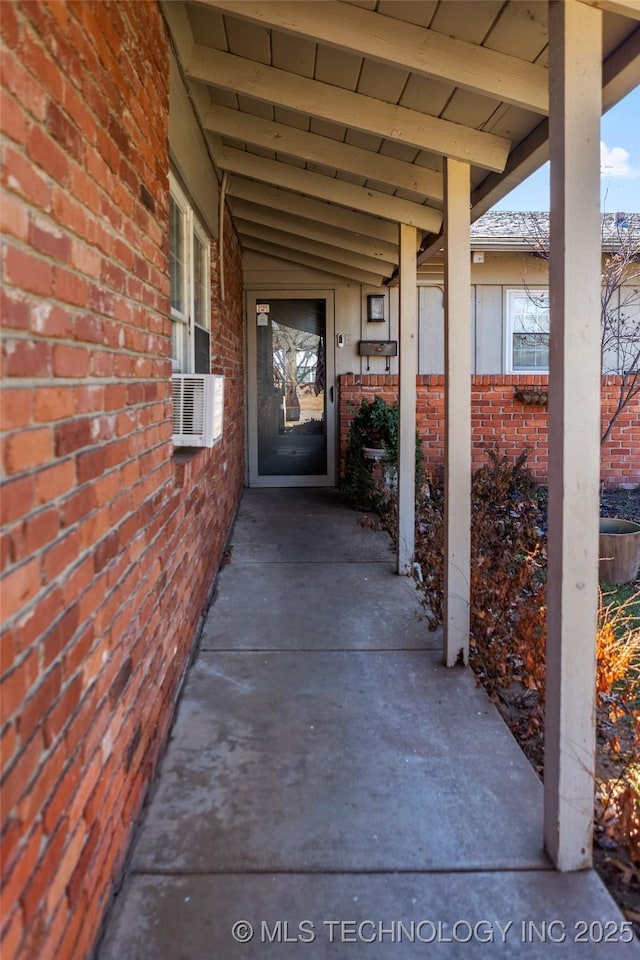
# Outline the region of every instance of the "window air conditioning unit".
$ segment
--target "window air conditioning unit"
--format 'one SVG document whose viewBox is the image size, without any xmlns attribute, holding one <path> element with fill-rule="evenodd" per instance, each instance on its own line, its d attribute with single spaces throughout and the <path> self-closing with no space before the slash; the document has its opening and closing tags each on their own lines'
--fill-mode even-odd
<svg viewBox="0 0 640 960">
<path fill-rule="evenodd" d="M 176 446 L 199 447 L 211 447 L 221 439 L 223 431 L 224 377 L 217 375 L 195 374 L 177 374 L 172 376 L 173 422 L 173 441 Z"/>
</svg>

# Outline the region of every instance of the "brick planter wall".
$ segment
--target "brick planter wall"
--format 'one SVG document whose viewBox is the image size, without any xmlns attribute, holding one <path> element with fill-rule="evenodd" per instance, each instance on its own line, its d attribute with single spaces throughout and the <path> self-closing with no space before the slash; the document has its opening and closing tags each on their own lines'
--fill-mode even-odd
<svg viewBox="0 0 640 960">
<path fill-rule="evenodd" d="M 548 376 L 532 376 L 485 375 L 472 377 L 472 463 L 475 470 L 486 461 L 486 450 L 495 446 L 503 453 L 515 458 L 526 448 L 529 452 L 528 462 L 537 480 L 546 482 L 548 471 L 548 418 L 546 406 L 517 400 L 514 395 L 517 389 L 531 396 L 548 390 Z M 602 450 L 601 482 L 609 486 L 616 486 L 622 483 L 640 484 L 640 397 L 636 397 L 623 413 Z M 427 473 L 436 472 L 444 464 L 444 376 L 417 376 L 417 427 L 422 440 Z M 390 403 L 398 401 L 398 381 L 396 376 L 382 375 L 349 375 L 339 377 L 339 424 L 341 477 L 353 411 L 364 397 L 369 400 L 378 395 Z M 603 423 L 607 422 L 615 406 L 620 378 L 608 375 L 602 379 Z"/>
<path fill-rule="evenodd" d="M 134 3 L 39 2 L 2 4 L 2 191 L 3 269 L 2 552 L 1 772 L 2 854 L 1 957 L 79 959 L 89 955 L 171 721 L 177 693 L 237 506 L 243 483 L 243 333 L 240 252 L 228 221 L 226 240 L 226 303 L 220 304 L 214 243 L 212 371 L 227 374 L 224 439 L 213 449 L 174 457 L 171 434 L 168 248 L 168 40 L 157 3 L 144 0 Z"/>
</svg>

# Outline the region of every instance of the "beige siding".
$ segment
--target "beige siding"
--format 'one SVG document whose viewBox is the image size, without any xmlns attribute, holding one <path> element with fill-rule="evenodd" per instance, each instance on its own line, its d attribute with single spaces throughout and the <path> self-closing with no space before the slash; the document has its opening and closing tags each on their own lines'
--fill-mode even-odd
<svg viewBox="0 0 640 960">
<path fill-rule="evenodd" d="M 337 287 L 335 292 L 336 300 L 336 335 L 342 333 L 345 339 L 345 346 L 336 349 L 336 375 L 360 370 L 360 358 L 357 353 L 357 343 L 360 338 L 360 324 L 365 324 L 366 310 L 366 289 L 357 284 Z"/>
<path fill-rule="evenodd" d="M 475 289 L 475 304 L 476 308 L 475 325 L 476 336 L 475 343 L 475 373 L 480 375 L 498 373 L 504 371 L 504 322 L 503 318 L 504 288 L 500 285 L 484 285 L 476 284 Z"/>
<path fill-rule="evenodd" d="M 269 289 L 307 287 L 317 288 L 322 286 L 333 287 L 349 285 L 349 281 L 338 278 L 329 273 L 308 267 L 298 266 L 290 262 L 253 251 L 245 251 L 243 255 L 243 272 L 246 289 Z M 360 284 L 354 282 L 352 286 L 360 289 Z"/>
<path fill-rule="evenodd" d="M 444 316 L 443 289 L 439 286 L 424 286 L 419 288 L 419 374 L 440 374 L 444 372 Z"/>
<path fill-rule="evenodd" d="M 443 287 L 430 285 L 418 287 L 419 328 L 418 333 L 418 374 L 444 374 L 444 314 Z M 472 373 L 476 373 L 474 361 L 476 349 L 476 320 L 475 287 L 471 287 L 471 355 Z"/>
<path fill-rule="evenodd" d="M 548 281 L 547 263 L 532 254 L 523 252 L 518 253 L 500 252 L 485 252 L 485 263 L 472 265 L 472 283 L 481 284 L 499 284 L 518 287 L 533 285 L 546 285 Z"/>
<path fill-rule="evenodd" d="M 485 252 L 485 263 L 473 264 L 471 269 L 472 289 L 471 317 L 472 321 L 472 374 L 494 374 L 504 372 L 505 307 L 504 309 L 505 289 L 547 284 L 547 265 L 529 253 Z M 419 281 L 429 278 L 429 286 L 419 286 L 420 327 L 419 332 L 419 374 L 442 374 L 444 370 L 444 310 L 442 300 L 443 278 L 433 264 L 425 264 L 419 275 Z"/>
<path fill-rule="evenodd" d="M 484 263 L 471 265 L 471 284 L 506 284 L 520 287 L 524 284 L 548 284 L 547 264 L 529 252 L 491 251 L 484 251 Z M 435 259 L 423 264 L 418 274 L 418 282 L 439 283 L 443 282 L 443 266 Z"/>
<path fill-rule="evenodd" d="M 359 340 L 398 340 L 398 288 L 375 288 L 310 268 L 299 266 L 252 251 L 244 253 L 244 276 L 247 289 L 286 289 L 325 288 L 335 292 L 336 335 L 343 334 L 344 346 L 336 349 L 336 375 L 347 373 L 370 374 L 398 373 L 398 359 L 391 357 L 388 371 L 386 358 L 359 356 Z M 472 265 L 471 319 L 472 323 L 472 373 L 480 375 L 505 373 L 506 311 L 506 291 L 510 289 L 539 288 L 548 285 L 547 264 L 527 253 L 485 253 L 485 263 Z M 418 299 L 418 373 L 423 374 L 444 374 L 444 326 L 443 281 L 440 268 L 424 265 L 419 274 Z M 383 293 L 386 298 L 384 323 L 367 323 L 367 295 L 371 293 Z M 612 353 L 608 359 L 608 371 L 617 366 Z M 635 316 L 640 312 L 640 306 L 635 305 Z"/>
</svg>

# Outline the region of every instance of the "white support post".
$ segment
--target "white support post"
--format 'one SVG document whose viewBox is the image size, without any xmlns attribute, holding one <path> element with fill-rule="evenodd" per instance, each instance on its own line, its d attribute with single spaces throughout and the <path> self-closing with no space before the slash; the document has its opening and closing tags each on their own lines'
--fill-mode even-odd
<svg viewBox="0 0 640 960">
<path fill-rule="evenodd" d="M 453 666 L 461 659 L 466 665 L 469 651 L 470 533 L 471 513 L 471 405 L 470 244 L 470 169 L 468 164 L 457 160 L 445 159 L 445 484 L 445 543 L 443 656 L 446 666 Z"/>
<path fill-rule="evenodd" d="M 572 0 L 554 0 L 549 4 L 551 207 L 550 234 L 550 333 L 548 619 L 545 744 L 544 833 L 546 849 L 558 870 L 567 871 L 590 867 L 593 817 L 595 742 L 595 643 L 597 618 L 601 363 L 600 352 L 600 291 L 601 259 L 599 153 L 602 76 L 602 16 L 599 10 Z"/>
<path fill-rule="evenodd" d="M 403 575 L 411 575 L 415 548 L 415 453 L 417 350 L 417 296 L 416 227 L 400 223 L 399 232 L 399 442 L 398 465 L 398 526 L 397 573 Z"/>
</svg>

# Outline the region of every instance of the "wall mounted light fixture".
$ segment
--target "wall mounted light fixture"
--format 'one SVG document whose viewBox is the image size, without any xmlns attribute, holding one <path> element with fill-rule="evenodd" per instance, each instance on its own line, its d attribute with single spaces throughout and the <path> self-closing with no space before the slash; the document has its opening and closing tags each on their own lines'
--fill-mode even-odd
<svg viewBox="0 0 640 960">
<path fill-rule="evenodd" d="M 371 294 L 367 296 L 367 322 L 384 322 L 385 304 L 385 294 Z"/>
</svg>

